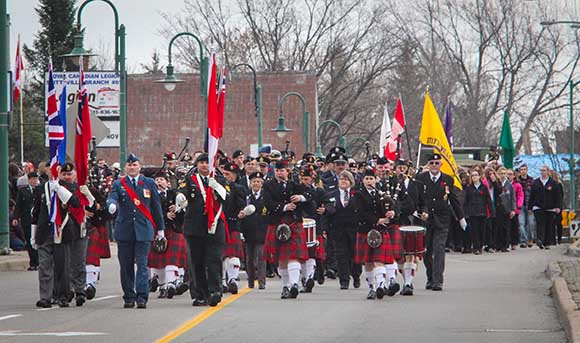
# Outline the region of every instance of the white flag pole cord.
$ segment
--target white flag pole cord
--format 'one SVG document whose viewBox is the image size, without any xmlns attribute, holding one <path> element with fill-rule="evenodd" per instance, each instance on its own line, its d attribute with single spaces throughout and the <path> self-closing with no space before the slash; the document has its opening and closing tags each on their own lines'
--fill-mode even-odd
<svg viewBox="0 0 580 343">
<path fill-rule="evenodd" d="M 21 166 L 23 165 L 24 161 L 24 141 L 23 143 L 24 138 L 24 134 L 23 111 L 23 105 L 22 107 L 23 102 L 22 100 L 23 98 L 23 94 L 20 94 L 19 98 L 20 106 L 20 148 Z"/>
<path fill-rule="evenodd" d="M 421 173 L 420 172 L 419 170 L 420 162 L 420 158 L 422 145 L 423 144 L 419 143 L 418 150 L 417 158 L 417 162 L 416 166 L 417 172 Z"/>
</svg>

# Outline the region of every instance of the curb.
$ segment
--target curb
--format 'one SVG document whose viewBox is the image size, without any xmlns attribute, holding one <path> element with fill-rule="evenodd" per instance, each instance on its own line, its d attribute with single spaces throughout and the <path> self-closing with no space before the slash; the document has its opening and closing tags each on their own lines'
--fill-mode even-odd
<svg viewBox="0 0 580 343">
<path fill-rule="evenodd" d="M 3 259 L 5 258 L 0 258 L 0 272 L 22 271 L 26 271 L 29 265 L 29 261 L 27 256 L 23 256 L 25 257 L 10 258 L 10 257 L 5 260 Z"/>
<path fill-rule="evenodd" d="M 560 267 L 558 263 L 556 262 L 550 262 L 547 267 L 545 271 L 546 275 L 547 278 L 553 281 L 557 278 L 561 278 L 562 276 L 562 272 Z"/>
<path fill-rule="evenodd" d="M 575 242 L 570 244 L 566 250 L 566 254 L 570 256 L 576 257 L 580 257 L 580 249 L 579 244 L 580 246 L 580 240 L 578 240 Z"/>
<path fill-rule="evenodd" d="M 572 296 L 568 288 L 566 281 L 563 277 L 557 277 L 553 279 L 552 293 L 554 294 L 554 299 L 559 316 L 565 330 L 568 343 L 576 343 L 580 342 L 580 313 L 577 305 L 572 298 Z"/>
</svg>

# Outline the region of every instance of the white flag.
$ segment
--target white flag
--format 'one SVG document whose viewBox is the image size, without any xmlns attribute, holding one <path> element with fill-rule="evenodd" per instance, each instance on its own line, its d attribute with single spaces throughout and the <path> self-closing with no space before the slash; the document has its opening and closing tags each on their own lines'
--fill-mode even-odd
<svg viewBox="0 0 580 343">
<path fill-rule="evenodd" d="M 381 157 L 385 156 L 384 155 L 385 148 L 387 144 L 387 141 L 391 134 L 391 124 L 389 118 L 387 107 L 387 103 L 385 103 L 384 109 L 384 113 L 381 126 L 380 138 L 379 155 Z"/>
</svg>

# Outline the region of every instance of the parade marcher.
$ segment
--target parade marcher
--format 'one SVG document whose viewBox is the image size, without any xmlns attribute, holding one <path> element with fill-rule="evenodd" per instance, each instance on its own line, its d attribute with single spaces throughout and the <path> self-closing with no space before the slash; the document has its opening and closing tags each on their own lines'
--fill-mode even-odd
<svg viewBox="0 0 580 343">
<path fill-rule="evenodd" d="M 246 205 L 246 191 L 236 181 L 239 175 L 237 165 L 228 162 L 224 165 L 223 172 L 226 180 L 226 184 L 225 188 L 228 194 L 227 198 L 224 204 L 224 211 L 228 226 L 229 232 L 229 240 L 226 241 L 222 254 L 223 263 L 222 272 L 222 288 L 224 292 L 227 291 L 233 294 L 237 294 L 238 290 L 239 273 L 241 266 L 241 261 L 245 258 L 242 240 L 240 232 L 240 224 L 239 217 L 240 213 Z"/>
<path fill-rule="evenodd" d="M 303 215 L 304 203 L 309 202 L 308 195 L 303 186 L 295 183 L 288 178 L 287 162 L 278 160 L 275 165 L 275 175 L 274 179 L 267 181 L 264 186 L 264 199 L 271 219 L 267 230 L 264 253 L 269 263 L 279 263 L 279 273 L 282 279 L 281 299 L 296 298 L 299 292 L 299 287 L 301 263 L 308 259 L 308 252 L 306 244 L 306 237 L 303 225 Z"/>
<path fill-rule="evenodd" d="M 250 176 L 255 173 L 258 169 L 256 158 L 249 156 L 248 155 L 244 161 L 244 175 L 242 176 L 238 179 L 238 183 L 243 187 L 246 192 L 246 194 L 250 194 L 251 190 L 251 183 Z"/>
<path fill-rule="evenodd" d="M 339 283 L 341 289 L 348 289 L 351 276 L 354 288 L 360 288 L 360 276 L 362 272 L 361 265 L 354 262 L 357 228 L 358 222 L 355 215 L 355 205 L 353 201 L 356 192 L 353 174 L 347 171 L 343 171 L 339 176 L 339 181 L 338 188 L 328 193 L 327 196 L 329 203 L 326 208 L 326 214 L 329 221 L 328 238 L 333 241 L 336 253 Z"/>
<path fill-rule="evenodd" d="M 497 214 L 497 229 L 498 235 L 496 241 L 496 250 L 506 253 L 510 242 L 511 222 L 512 218 L 514 218 L 516 209 L 516 199 L 513 187 L 507 176 L 507 169 L 504 167 L 499 167 L 497 171 L 501 188 L 501 192 L 499 193 L 499 197 L 496 202 Z"/>
<path fill-rule="evenodd" d="M 172 151 L 168 151 L 170 152 L 165 153 L 163 157 L 164 161 L 164 171 L 169 181 L 170 187 L 172 189 L 177 189 L 179 182 L 181 178 L 177 169 L 178 162 L 176 153 Z"/>
<path fill-rule="evenodd" d="M 315 275 L 318 280 L 322 280 L 321 285 L 324 281 L 324 263 L 326 259 L 325 240 L 323 234 L 326 230 L 327 224 L 325 216 L 327 202 L 324 189 L 314 185 L 314 180 L 316 175 L 312 165 L 307 164 L 300 170 L 300 182 L 305 188 L 305 192 L 309 193 L 309 198 L 312 199 L 309 206 L 304 206 L 304 218 L 315 220 L 316 236 L 311 238 L 317 242 L 308 247 L 309 258 L 301 266 L 301 274 L 302 287 L 301 292 L 306 293 L 311 293 L 314 286 Z"/>
<path fill-rule="evenodd" d="M 259 289 L 265 289 L 266 283 L 266 262 L 264 258 L 264 245 L 266 233 L 268 225 L 268 212 L 266 207 L 262 188 L 264 183 L 264 175 L 260 172 L 255 172 L 249 176 L 251 184 L 251 188 L 249 193 L 246 197 L 246 206 L 254 205 L 254 212 L 250 215 L 246 215 L 244 211 L 240 214 L 241 220 L 241 231 L 244 235 L 246 246 L 246 270 L 248 278 L 248 287 L 253 289 L 257 278 Z"/>
<path fill-rule="evenodd" d="M 243 151 L 238 149 L 233 152 L 232 157 L 232 163 L 236 165 L 237 168 L 235 170 L 239 179 L 246 175 L 245 166 L 245 155 Z"/>
<path fill-rule="evenodd" d="M 549 246 L 555 244 L 555 222 L 556 214 L 561 212 L 562 205 L 560 192 L 560 188 L 554 179 L 549 176 L 550 171 L 548 166 L 544 165 L 540 168 L 540 177 L 535 180 L 532 186 L 528 205 L 528 209 L 532 210 L 535 217 L 537 232 L 537 244 L 540 249 L 549 249 Z"/>
<path fill-rule="evenodd" d="M 474 169 L 471 171 L 470 182 L 465 188 L 465 194 L 464 211 L 468 224 L 468 229 L 470 236 L 474 254 L 478 255 L 482 253 L 482 240 L 486 222 L 489 218 L 488 209 L 492 206 L 491 199 L 488 188 L 481 183 L 481 177 L 479 169 Z"/>
<path fill-rule="evenodd" d="M 155 178 L 155 181 L 159 195 L 163 217 L 165 224 L 164 236 L 166 240 L 166 244 L 165 251 L 156 251 L 153 246 L 158 243 L 154 241 L 148 255 L 148 265 L 154 289 L 157 284 L 159 288 L 159 294 L 158 298 L 166 298 L 170 299 L 177 294 L 182 294 L 187 288 L 183 289 L 178 293 L 179 288 L 184 286 L 183 279 L 184 271 L 187 265 L 186 242 L 178 223 L 175 205 L 176 191 L 175 189 L 170 188 L 169 179 L 165 173 L 158 173 Z"/>
<path fill-rule="evenodd" d="M 392 225 L 396 215 L 394 203 L 392 199 L 384 193 L 380 192 L 376 187 L 377 180 L 373 169 L 367 169 L 364 173 L 362 186 L 359 192 L 355 193 L 355 215 L 358 219 L 358 228 L 356 238 L 355 257 L 354 262 L 358 264 L 364 264 L 366 278 L 369 288 L 367 299 L 382 299 L 387 293 L 387 272 L 386 265 L 394 263 L 390 238 L 387 229 L 387 225 Z"/>
<path fill-rule="evenodd" d="M 31 232 L 31 213 L 34 200 L 33 198 L 35 190 L 39 183 L 39 175 L 35 172 L 31 172 L 27 174 L 28 180 L 28 185 L 24 187 L 19 187 L 13 214 L 14 217 L 13 224 L 19 224 L 24 234 L 26 250 L 27 250 L 29 258 L 29 264 L 28 271 L 38 270 L 38 254 L 37 250 L 33 249 L 30 244 Z"/>
<path fill-rule="evenodd" d="M 179 189 L 179 193 L 176 198 L 176 205 L 178 210 L 185 208 L 183 229 L 191 259 L 194 277 L 191 281 L 190 288 L 190 293 L 193 299 L 192 306 L 216 306 L 222 299 L 221 287 L 222 265 L 222 253 L 227 233 L 224 221 L 225 216 L 214 213 L 215 222 L 210 224 L 206 208 L 207 197 L 213 194 L 214 210 L 222 205 L 227 197 L 227 192 L 223 185 L 225 182 L 221 176 L 210 177 L 210 169 L 207 152 L 198 155 L 195 163 L 197 170 L 190 176 L 185 178 Z"/>
<path fill-rule="evenodd" d="M 466 222 L 454 188 L 454 179 L 449 175 L 445 174 L 440 171 L 442 163 L 440 154 L 434 153 L 429 158 L 428 166 L 429 170 L 420 174 L 415 178 L 418 182 L 422 183 L 424 187 L 424 191 L 420 192 L 422 211 L 422 218 L 426 223 L 427 228 L 426 233 L 426 252 L 424 258 L 424 263 L 426 268 L 427 280 L 426 289 L 431 289 L 435 291 L 441 291 L 443 288 L 443 276 L 445 265 L 445 244 L 453 215 L 453 211 L 459 220 L 463 229 L 466 227 Z"/>
<path fill-rule="evenodd" d="M 164 237 L 165 221 L 164 223 L 159 194 L 154 180 L 140 175 L 141 167 L 139 159 L 133 154 L 129 154 L 126 161 L 125 168 L 126 176 L 115 181 L 107 200 L 107 207 L 110 214 L 117 214 L 115 225 L 115 240 L 117 241 L 121 280 L 123 290 L 124 308 L 133 308 L 136 302 L 138 308 L 146 308 L 149 290 L 149 272 L 147 266 L 147 262 L 150 246 L 155 236 L 160 238 Z M 134 264 L 138 266 L 135 274 Z"/>
</svg>

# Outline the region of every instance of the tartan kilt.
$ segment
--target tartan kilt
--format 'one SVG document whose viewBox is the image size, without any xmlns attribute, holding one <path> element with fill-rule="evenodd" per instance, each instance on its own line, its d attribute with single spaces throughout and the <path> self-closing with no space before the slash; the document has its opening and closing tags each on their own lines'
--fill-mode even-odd
<svg viewBox="0 0 580 343">
<path fill-rule="evenodd" d="M 290 227 L 292 231 L 292 235 L 289 241 L 284 243 L 280 242 L 276 239 L 275 232 L 278 224 L 270 224 L 267 229 L 264 247 L 264 257 L 268 263 L 278 263 L 278 261 L 282 261 L 297 260 L 304 263 L 308 258 L 308 249 L 306 245 L 306 234 L 301 221 L 292 223 L 287 223 Z"/>
<path fill-rule="evenodd" d="M 382 231 L 382 245 L 377 248 L 371 248 L 367 243 L 367 233 L 363 233 L 357 232 L 356 237 L 354 263 L 359 264 L 378 262 L 388 264 L 392 264 L 394 261 L 391 240 L 387 231 Z"/>
<path fill-rule="evenodd" d="M 167 250 L 163 253 L 158 253 L 153 250 L 153 243 L 152 241 L 148 257 L 148 267 L 151 268 L 162 269 L 169 265 L 174 265 L 178 267 L 186 268 L 187 260 L 187 254 L 186 250 L 187 248 L 186 241 L 183 235 L 172 230 L 165 230 L 165 237 L 167 240 Z"/>
<path fill-rule="evenodd" d="M 404 256 L 404 252 L 402 240 L 402 236 L 399 229 L 399 225 L 395 224 L 388 227 L 387 232 L 389 233 L 393 257 L 395 261 L 398 260 Z"/>
<path fill-rule="evenodd" d="M 110 248 L 107 229 L 105 225 L 101 225 L 99 226 L 92 226 L 89 230 L 87 246 L 86 259 L 86 264 L 91 265 L 100 266 L 100 258 L 110 258 L 111 256 Z"/>
<path fill-rule="evenodd" d="M 237 257 L 241 259 L 245 259 L 245 255 L 243 245 L 240 232 L 236 231 L 230 231 L 230 237 L 229 242 L 225 243 L 222 253 L 222 258 L 231 257 Z"/>
<path fill-rule="evenodd" d="M 319 245 L 315 247 L 308 248 L 308 252 L 309 258 L 313 258 L 320 261 L 325 261 L 326 259 L 326 252 L 325 245 L 326 243 L 324 238 L 323 235 L 317 235 L 317 239 L 319 243 Z"/>
</svg>

